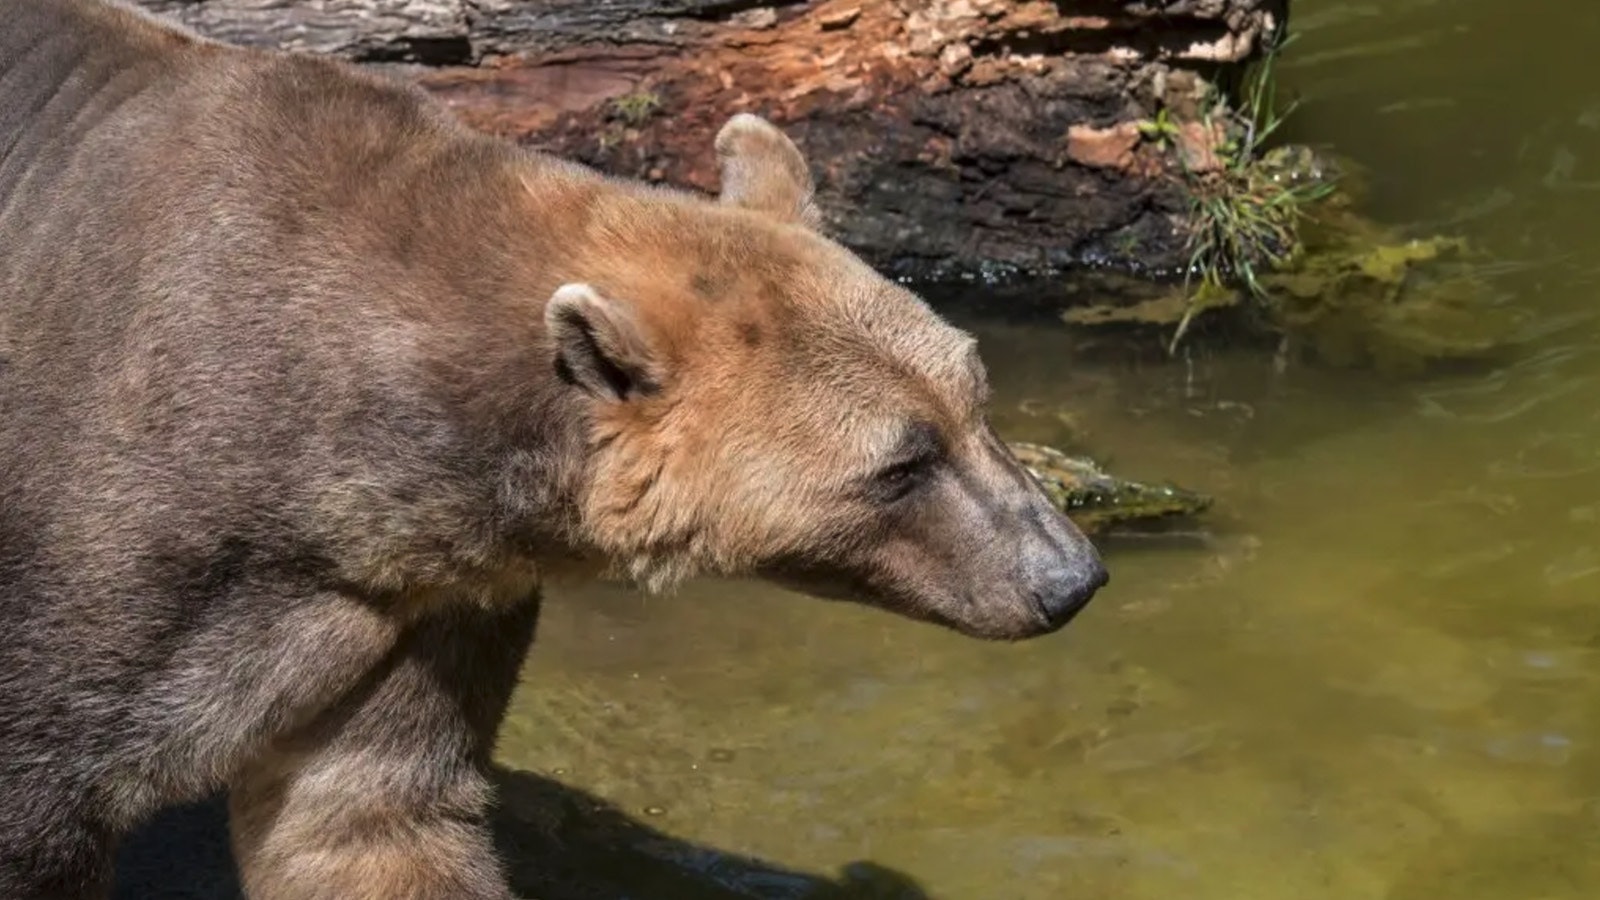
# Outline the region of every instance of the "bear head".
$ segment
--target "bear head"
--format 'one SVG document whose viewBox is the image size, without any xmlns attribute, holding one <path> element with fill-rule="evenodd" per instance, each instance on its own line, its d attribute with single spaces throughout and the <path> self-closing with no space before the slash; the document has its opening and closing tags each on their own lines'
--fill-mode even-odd
<svg viewBox="0 0 1600 900">
<path fill-rule="evenodd" d="M 974 340 L 821 232 L 808 167 L 794 143 L 767 121 L 745 113 L 730 120 L 716 137 L 723 186 L 716 202 L 651 188 L 609 190 L 592 204 L 581 225 L 586 267 L 551 296 L 544 312 L 552 363 L 586 408 L 587 457 L 577 504 L 576 544 L 602 555 L 648 587 L 659 589 L 690 575 L 759 576 L 812 595 L 860 601 L 987 639 L 1019 639 L 1053 631 L 1070 620 L 1109 577 L 1091 543 L 1057 509 L 997 436 L 985 416 L 988 386 Z"/>
</svg>

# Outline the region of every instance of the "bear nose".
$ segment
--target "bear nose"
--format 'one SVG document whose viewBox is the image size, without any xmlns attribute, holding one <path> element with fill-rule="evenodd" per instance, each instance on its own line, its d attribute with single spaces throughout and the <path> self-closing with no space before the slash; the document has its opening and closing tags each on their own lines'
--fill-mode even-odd
<svg viewBox="0 0 1600 900">
<path fill-rule="evenodd" d="M 1036 594 L 1040 608 L 1051 628 L 1059 628 L 1065 625 L 1083 609 L 1098 590 L 1109 582 L 1109 572 L 1099 560 L 1091 559 L 1086 565 L 1051 569 L 1041 578 Z"/>
</svg>

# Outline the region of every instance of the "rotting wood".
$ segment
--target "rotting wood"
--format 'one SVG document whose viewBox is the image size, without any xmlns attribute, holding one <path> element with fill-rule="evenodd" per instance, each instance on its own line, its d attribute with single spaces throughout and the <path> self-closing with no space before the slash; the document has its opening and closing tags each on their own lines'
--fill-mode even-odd
<svg viewBox="0 0 1600 900">
<path fill-rule="evenodd" d="M 818 200 L 830 232 L 884 268 L 903 274 L 958 274 L 1107 264 L 1169 270 L 1181 265 L 1185 196 L 1171 173 L 1175 157 L 1212 162 L 1211 135 L 1195 121 L 1207 85 L 1240 67 L 1286 22 L 1286 0 L 526 0 L 139 0 L 206 35 L 238 43 L 323 53 L 395 68 L 436 94 L 474 126 L 620 174 L 708 190 L 716 188 L 710 139 L 727 115 L 755 111 L 782 125 L 805 150 L 818 176 Z M 1137 127 L 1163 107 L 1185 124 L 1171 141 L 1152 140 Z"/>
</svg>

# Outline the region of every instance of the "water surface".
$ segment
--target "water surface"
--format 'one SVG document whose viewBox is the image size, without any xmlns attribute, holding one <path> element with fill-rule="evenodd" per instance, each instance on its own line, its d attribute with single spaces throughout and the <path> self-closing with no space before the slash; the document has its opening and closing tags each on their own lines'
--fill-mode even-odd
<svg viewBox="0 0 1600 900">
<path fill-rule="evenodd" d="M 1092 341 L 1053 324 L 970 320 L 991 369 L 999 427 L 1011 439 L 1081 440 L 1125 475 L 1175 479 L 1219 496 L 1211 535 L 1185 543 L 1121 542 L 1108 548 L 1114 582 L 1065 633 L 1017 646 L 986 645 L 887 616 L 747 585 L 696 585 L 679 596 L 646 600 L 620 587 L 554 596 L 501 752 L 502 762 L 603 798 L 660 833 L 631 839 L 638 854 L 701 873 L 694 881 L 644 875 L 625 894 L 659 900 L 704 896 L 719 879 L 731 896 L 802 897 L 819 883 L 751 868 L 707 848 L 836 879 L 841 868 L 864 859 L 898 873 L 849 895 L 985 900 L 1112 896 L 1124 900 L 1595 898 L 1600 888 L 1600 324 L 1600 6 L 1583 2 L 1475 0 L 1295 1 L 1296 41 L 1280 68 L 1286 90 L 1305 98 L 1287 137 L 1336 147 L 1371 171 L 1371 214 L 1396 224 L 1461 233 L 1492 255 L 1495 295 L 1529 314 L 1508 358 L 1477 370 L 1402 379 L 1295 364 L 1281 374 L 1261 351 L 1197 344 L 1185 359 L 1096 351 Z"/>
</svg>

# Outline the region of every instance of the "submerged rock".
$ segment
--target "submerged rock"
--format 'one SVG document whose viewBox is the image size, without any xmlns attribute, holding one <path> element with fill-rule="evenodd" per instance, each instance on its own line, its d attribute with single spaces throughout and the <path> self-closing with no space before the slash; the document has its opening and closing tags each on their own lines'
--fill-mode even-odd
<svg viewBox="0 0 1600 900">
<path fill-rule="evenodd" d="M 1148 484 L 1111 475 L 1089 459 L 1069 455 L 1050 447 L 1014 441 L 1008 446 L 1044 488 L 1054 504 L 1087 533 L 1096 534 L 1122 527 L 1150 523 L 1157 520 L 1198 515 L 1211 507 L 1211 497 L 1171 485 Z"/>
</svg>

